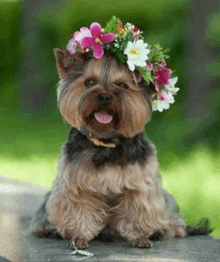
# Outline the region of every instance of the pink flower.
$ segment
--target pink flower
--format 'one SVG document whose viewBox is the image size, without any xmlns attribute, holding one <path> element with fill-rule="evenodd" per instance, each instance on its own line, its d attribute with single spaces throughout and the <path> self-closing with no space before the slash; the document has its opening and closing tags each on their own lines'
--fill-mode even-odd
<svg viewBox="0 0 220 262">
<path fill-rule="evenodd" d="M 104 51 L 102 47 L 103 43 L 106 43 L 114 41 L 115 37 L 116 36 L 112 33 L 110 33 L 103 35 L 102 34 L 102 29 L 100 24 L 98 23 L 92 23 L 90 26 L 90 30 L 91 36 L 83 36 L 83 38 L 80 38 L 81 45 L 83 49 L 88 49 L 86 48 L 92 47 L 93 49 L 93 55 L 96 59 L 100 59 L 104 54 Z"/>
<path fill-rule="evenodd" d="M 169 105 L 174 103 L 174 98 L 172 94 L 173 93 L 168 92 L 168 90 L 163 90 L 163 89 L 159 91 L 156 96 L 152 101 L 152 109 L 153 111 L 157 111 L 157 110 L 161 112 L 165 109 L 167 109 L 171 106 Z"/>
<path fill-rule="evenodd" d="M 165 85 L 169 84 L 169 78 L 172 73 L 173 72 L 169 69 L 167 68 L 163 68 L 159 70 L 155 73 L 156 82 L 155 85 L 156 90 L 158 91 L 161 85 Z"/>
<path fill-rule="evenodd" d="M 77 31 L 74 33 L 74 37 L 75 41 L 77 41 L 81 46 L 82 47 L 81 43 L 83 38 L 88 37 L 92 37 L 92 35 L 90 31 L 87 27 L 82 27 L 81 26 L 80 31 L 81 32 Z"/>
<path fill-rule="evenodd" d="M 70 54 L 75 54 L 76 52 L 76 45 L 77 45 L 73 37 L 72 39 L 70 39 L 67 45 L 67 50 L 68 50 Z"/>
<path fill-rule="evenodd" d="M 75 54 L 76 52 L 77 45 L 78 43 L 81 47 L 82 49 L 81 42 L 83 38 L 88 36 L 90 37 L 92 36 L 90 30 L 86 27 L 82 27 L 81 26 L 80 31 L 78 31 L 74 32 L 73 36 L 68 42 L 67 46 L 67 50 L 68 50 L 70 54 Z"/>
<path fill-rule="evenodd" d="M 158 100 L 162 101 L 166 100 L 170 100 L 172 98 L 172 94 L 171 93 L 167 93 L 163 91 L 162 93 L 162 91 L 158 93 L 157 98 Z"/>
<path fill-rule="evenodd" d="M 149 62 L 147 62 L 147 66 L 145 67 L 147 71 L 151 72 L 153 69 L 153 64 Z"/>
</svg>

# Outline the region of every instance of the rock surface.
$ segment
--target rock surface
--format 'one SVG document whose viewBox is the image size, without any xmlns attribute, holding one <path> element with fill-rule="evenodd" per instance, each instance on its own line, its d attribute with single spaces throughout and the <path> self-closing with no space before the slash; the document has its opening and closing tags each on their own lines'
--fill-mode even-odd
<svg viewBox="0 0 220 262">
<path fill-rule="evenodd" d="M 154 243 L 154 247 L 150 249 L 139 248 L 133 248 L 130 243 L 125 241 L 119 242 L 110 242 L 92 241 L 87 251 L 93 254 L 93 256 L 71 255 L 71 250 L 67 248 L 68 242 L 64 240 L 37 238 L 33 236 L 27 235 L 27 229 L 33 214 L 43 199 L 44 194 L 49 189 L 30 184 L 17 182 L 0 176 L 0 262 L 5 262 L 10 261 L 14 262 L 61 261 L 79 261 L 83 260 L 88 261 L 128 261 L 165 262 L 220 262 L 220 240 L 214 239 L 210 236 L 191 237 L 187 238 L 160 241 Z"/>
</svg>

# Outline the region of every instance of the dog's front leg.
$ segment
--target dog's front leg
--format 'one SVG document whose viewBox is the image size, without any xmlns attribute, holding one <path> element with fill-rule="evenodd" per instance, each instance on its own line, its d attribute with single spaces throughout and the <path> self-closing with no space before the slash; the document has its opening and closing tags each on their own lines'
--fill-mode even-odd
<svg viewBox="0 0 220 262">
<path fill-rule="evenodd" d="M 70 248 L 85 248 L 88 246 L 88 242 L 98 235 L 101 230 L 103 229 L 106 224 L 107 217 L 106 210 L 107 209 L 106 204 L 94 196 L 94 195 L 83 192 L 78 193 L 80 194 L 75 195 L 70 192 L 61 192 L 54 194 L 52 194 L 47 206 L 48 214 L 49 212 L 49 219 L 50 223 L 56 226 L 61 234 L 66 238 L 70 240 Z"/>
<path fill-rule="evenodd" d="M 125 238 L 133 241 L 134 246 L 139 247 L 151 247 L 152 245 L 149 239 L 150 236 L 164 225 L 166 222 L 163 217 L 164 213 L 164 200 L 160 199 L 160 195 L 153 194 L 155 195 L 145 194 L 135 190 L 128 190 L 122 194 L 115 205 L 112 210 L 113 214 L 112 226 L 118 230 L 121 235 Z"/>
</svg>

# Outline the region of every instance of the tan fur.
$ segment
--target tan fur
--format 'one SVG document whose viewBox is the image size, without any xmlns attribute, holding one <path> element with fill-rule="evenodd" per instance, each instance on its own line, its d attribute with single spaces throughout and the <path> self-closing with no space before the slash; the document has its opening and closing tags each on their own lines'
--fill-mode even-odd
<svg viewBox="0 0 220 262">
<path fill-rule="evenodd" d="M 167 207 L 158 171 L 156 151 L 152 143 L 150 145 L 153 152 L 142 165 L 137 162 L 133 164 L 129 163 L 124 166 L 106 164 L 97 169 L 92 160 L 93 150 L 85 151 L 76 159 L 70 161 L 65 154 L 62 154 L 59 164 L 59 171 L 47 203 L 48 219 L 64 237 L 70 239 L 72 247 L 86 247 L 89 241 L 99 234 L 107 225 L 119 232 L 121 236 L 134 241 L 134 245 L 140 247 L 151 247 L 149 237 L 155 233 L 165 236 L 180 237 L 185 236 L 185 228 L 183 220 L 179 217 L 175 217 Z M 72 61 L 68 54 L 56 48 L 55 53 L 60 81 L 58 89 L 58 103 L 62 115 L 71 126 L 78 129 L 83 128 L 89 133 L 98 133 L 99 138 L 114 134 L 119 134 L 124 137 L 131 138 L 144 131 L 144 125 L 150 120 L 151 112 L 151 105 L 147 98 L 145 87 L 137 85 L 133 80 L 133 76 L 126 66 L 118 63 L 114 56 L 104 56 L 101 60 L 92 59 L 80 72 L 74 63 L 81 63 Z M 112 96 L 111 106 L 106 106 L 105 110 L 120 121 L 112 121 L 108 124 L 101 124 L 92 117 L 95 110 L 101 110 L 97 97 L 104 92 Z M 107 62 L 111 65 L 108 70 L 108 80 L 105 79 L 105 69 Z M 89 78 L 96 84 L 88 88 L 85 83 Z M 74 80 L 70 78 L 76 73 L 82 74 Z M 121 82 L 126 88 L 119 87 Z M 98 140 L 94 137 L 91 141 Z M 109 80 L 106 86 L 105 81 Z"/>
<path fill-rule="evenodd" d="M 74 241 L 81 239 L 88 241 L 94 238 L 105 226 L 109 221 L 111 227 L 117 229 L 122 236 L 128 239 L 132 239 L 136 241 L 138 246 L 145 238 L 147 244 L 149 236 L 156 232 L 166 232 L 166 235 L 173 237 L 180 237 L 185 235 L 184 227 L 179 226 L 178 222 L 166 209 L 161 187 L 157 182 L 157 160 L 155 155 L 150 158 L 148 162 L 143 166 L 136 164 L 131 164 L 123 168 L 112 166 L 106 166 L 97 172 L 94 167 L 88 154 L 79 159 L 72 170 L 70 163 L 66 162 L 68 160 L 61 160 L 61 166 L 60 175 L 55 181 L 49 202 L 47 207 L 49 211 L 49 221 L 58 228 L 59 232 L 65 237 Z"/>
<path fill-rule="evenodd" d="M 132 74 L 125 66 L 117 63 L 115 58 L 113 57 L 111 61 L 112 65 L 109 74 L 109 85 L 107 91 L 109 93 L 113 95 L 117 93 L 114 97 L 114 103 L 111 107 L 119 112 L 121 120 L 119 126 L 115 127 L 112 123 L 106 125 L 102 125 L 91 122 L 88 124 L 84 122 L 84 117 L 98 107 L 96 100 L 96 97 L 101 93 L 106 92 L 106 91 L 102 86 L 103 76 L 102 78 L 103 66 L 108 58 L 104 58 L 100 60 L 93 59 L 84 70 L 84 74 L 71 84 L 69 86 L 67 92 L 62 93 L 62 85 L 65 81 L 61 78 L 58 90 L 58 102 L 61 113 L 67 122 L 71 125 L 77 128 L 83 127 L 88 129 L 97 131 L 101 134 L 105 134 L 105 135 L 117 132 L 126 137 L 131 137 L 144 131 L 144 124 L 149 121 L 151 116 L 149 105 L 144 99 L 143 90 L 134 83 Z M 84 84 L 84 83 L 89 77 L 98 83 L 96 87 L 87 89 Z M 130 87 L 124 91 L 116 85 L 119 83 L 125 83 Z M 120 94 L 121 101 L 117 98 Z M 129 109 L 133 107 L 133 111 Z"/>
</svg>

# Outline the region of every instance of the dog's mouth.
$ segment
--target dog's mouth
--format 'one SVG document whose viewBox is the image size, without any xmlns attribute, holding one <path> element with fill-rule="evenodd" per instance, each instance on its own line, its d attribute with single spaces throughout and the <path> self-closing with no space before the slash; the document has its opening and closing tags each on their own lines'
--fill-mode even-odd
<svg viewBox="0 0 220 262">
<path fill-rule="evenodd" d="M 102 124 L 106 124 L 110 123 L 113 119 L 113 115 L 109 114 L 106 112 L 100 112 L 102 111 L 94 113 L 94 116 L 97 121 Z"/>
</svg>

